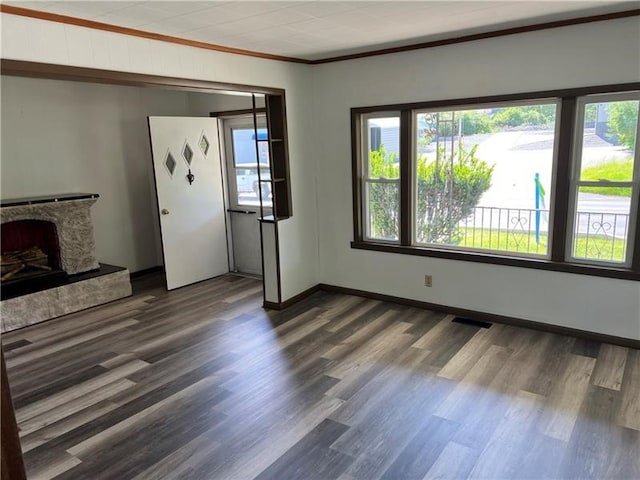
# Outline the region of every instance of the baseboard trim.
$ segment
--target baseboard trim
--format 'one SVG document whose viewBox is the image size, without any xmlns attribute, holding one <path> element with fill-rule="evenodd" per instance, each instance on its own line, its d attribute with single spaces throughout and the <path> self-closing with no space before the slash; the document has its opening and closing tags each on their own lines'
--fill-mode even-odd
<svg viewBox="0 0 640 480">
<path fill-rule="evenodd" d="M 319 284 L 320 290 L 357 296 L 431 310 L 474 319 L 486 322 L 503 324 L 526 328 L 575 337 L 600 342 L 613 344 L 636 349 L 640 349 L 640 340 L 626 338 L 544 323 L 489 313 L 410 299 L 343 287 L 325 284 Z"/>
<path fill-rule="evenodd" d="M 282 310 L 291 306 L 295 304 L 320 290 L 322 285 L 318 284 L 292 297 L 281 303 L 264 301 L 263 303 L 263 307 L 268 309 L 277 310 Z"/>
<path fill-rule="evenodd" d="M 321 283 L 312 287 L 289 299 L 280 303 L 264 301 L 263 307 L 269 309 L 282 310 L 291 306 L 318 291 L 322 291 L 345 294 L 414 307 L 453 315 L 491 323 L 497 323 L 531 329 L 622 346 L 629 348 L 640 349 L 640 340 L 632 339 L 567 327 L 549 324 L 507 316 L 478 311 L 389 295 Z"/>
<path fill-rule="evenodd" d="M 284 309 L 283 304 L 275 302 L 270 302 L 265 300 L 264 302 L 263 300 L 263 307 L 264 309 L 275 310 L 279 310 L 277 311 Z"/>
<path fill-rule="evenodd" d="M 162 272 L 163 274 L 164 270 L 164 266 L 160 265 L 156 266 L 130 273 L 130 278 L 133 280 L 147 275 Z"/>
</svg>

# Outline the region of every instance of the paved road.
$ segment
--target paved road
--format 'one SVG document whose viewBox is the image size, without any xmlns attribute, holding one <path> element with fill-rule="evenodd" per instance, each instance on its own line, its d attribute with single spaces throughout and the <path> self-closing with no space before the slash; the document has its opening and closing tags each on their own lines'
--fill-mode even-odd
<svg viewBox="0 0 640 480">
<path fill-rule="evenodd" d="M 630 198 L 622 197 L 615 197 L 584 193 L 580 195 L 578 206 L 578 233 L 584 234 L 588 233 L 593 234 L 611 236 L 618 238 L 626 238 L 628 231 L 630 204 Z"/>
<path fill-rule="evenodd" d="M 551 178 L 553 158 L 553 131 L 520 131 L 470 136 L 464 139 L 465 148 L 470 149 L 474 144 L 478 143 L 477 156 L 494 166 L 491 188 L 481 197 L 479 207 L 495 207 L 503 209 L 499 212 L 488 208 L 477 209 L 474 219 L 477 227 L 509 229 L 518 228 L 534 228 L 536 214 L 528 211 L 535 208 L 535 174 L 538 173 L 544 188 L 547 193 L 546 206 L 550 206 Z M 621 238 L 626 237 L 630 207 L 630 198 L 585 193 L 580 195 L 578 206 L 578 233 L 583 234 L 604 234 Z M 585 138 L 583 160 L 584 165 L 591 165 L 610 160 L 627 158 L 630 154 L 624 148 L 612 145 L 594 135 Z M 548 215 L 543 214 L 540 227 L 543 232 L 548 229 Z M 435 153 L 435 145 L 428 148 Z"/>
</svg>

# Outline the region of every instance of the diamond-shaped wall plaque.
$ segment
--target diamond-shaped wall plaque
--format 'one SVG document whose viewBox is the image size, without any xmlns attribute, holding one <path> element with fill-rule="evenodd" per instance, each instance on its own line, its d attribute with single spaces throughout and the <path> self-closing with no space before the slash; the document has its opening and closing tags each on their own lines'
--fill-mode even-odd
<svg viewBox="0 0 640 480">
<path fill-rule="evenodd" d="M 173 176 L 176 166 L 176 162 L 174 158 L 171 153 L 172 152 L 168 152 L 166 157 L 165 160 L 164 164 L 170 176 Z"/>
<path fill-rule="evenodd" d="M 210 144 L 205 134 L 203 133 L 199 143 L 199 145 L 204 155 L 206 156 L 208 152 L 210 145 Z"/>
<path fill-rule="evenodd" d="M 193 152 L 191 148 L 188 143 L 185 143 L 185 145 L 183 149 L 183 156 L 188 165 L 190 166 L 192 161 L 193 156 Z"/>
</svg>

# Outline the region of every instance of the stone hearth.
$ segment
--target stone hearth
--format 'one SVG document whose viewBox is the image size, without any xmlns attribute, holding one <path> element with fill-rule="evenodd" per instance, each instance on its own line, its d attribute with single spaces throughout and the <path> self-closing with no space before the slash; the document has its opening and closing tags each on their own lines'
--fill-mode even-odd
<svg viewBox="0 0 640 480">
<path fill-rule="evenodd" d="M 3 283 L 1 307 L 1 332 L 9 331 L 105 303 L 131 295 L 130 272 L 125 268 L 99 264 L 96 255 L 96 248 L 90 209 L 100 196 L 96 194 L 65 194 L 61 195 L 10 200 L 1 200 L 0 205 L 0 219 L 3 228 L 9 228 L 9 223 L 24 220 L 37 220 L 49 222 L 55 225 L 62 277 L 57 277 L 50 281 L 26 280 L 18 286 Z"/>
</svg>

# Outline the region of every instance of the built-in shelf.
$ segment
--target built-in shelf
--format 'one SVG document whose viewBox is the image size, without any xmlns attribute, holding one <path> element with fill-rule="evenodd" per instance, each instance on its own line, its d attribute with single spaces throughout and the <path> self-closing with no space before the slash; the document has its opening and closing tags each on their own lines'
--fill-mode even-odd
<svg viewBox="0 0 640 480">
<path fill-rule="evenodd" d="M 272 215 L 266 215 L 264 216 L 259 218 L 258 220 L 263 223 L 276 223 L 279 221 L 286 219 L 290 217 L 283 216 L 275 217 Z"/>
<path fill-rule="evenodd" d="M 265 99 L 267 112 L 269 140 L 270 169 L 272 179 L 265 181 L 272 184 L 272 199 L 274 216 L 272 222 L 288 218 L 292 215 L 292 204 L 289 171 L 285 99 L 284 94 L 280 95 L 266 95 Z"/>
<path fill-rule="evenodd" d="M 288 180 L 284 178 L 275 178 L 273 179 L 261 179 L 260 182 L 271 183 L 281 182 L 285 182 Z"/>
</svg>

